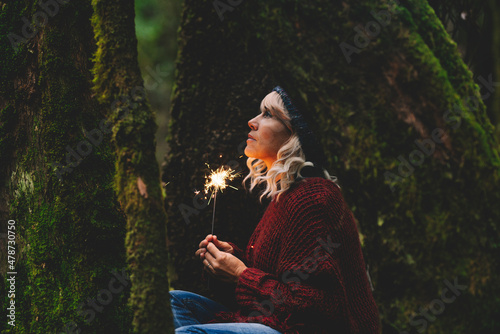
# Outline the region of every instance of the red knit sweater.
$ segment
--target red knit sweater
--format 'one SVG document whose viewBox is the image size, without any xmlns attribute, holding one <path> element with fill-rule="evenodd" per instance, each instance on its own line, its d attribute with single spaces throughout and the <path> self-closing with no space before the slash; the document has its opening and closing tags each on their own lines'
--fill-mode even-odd
<svg viewBox="0 0 500 334">
<path fill-rule="evenodd" d="M 320 178 L 309 178 L 300 182 L 288 191 L 282 194 L 278 202 L 274 200 L 270 203 L 249 241 L 245 253 L 234 244 L 235 253 L 248 267 L 241 275 L 235 289 L 235 294 L 239 309 L 234 312 L 220 312 L 212 322 L 260 322 L 283 333 L 380 333 L 378 310 L 372 295 L 359 240 L 358 233 L 352 213 L 346 204 L 340 190 L 333 182 Z"/>
</svg>

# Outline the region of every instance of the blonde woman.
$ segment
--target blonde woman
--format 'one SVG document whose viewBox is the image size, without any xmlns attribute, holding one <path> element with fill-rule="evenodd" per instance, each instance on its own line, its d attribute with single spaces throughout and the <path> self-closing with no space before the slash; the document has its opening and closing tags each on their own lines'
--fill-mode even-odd
<svg viewBox="0 0 500 334">
<path fill-rule="evenodd" d="M 250 239 L 244 252 L 233 243 L 221 241 L 214 235 L 209 235 L 201 241 L 195 254 L 199 257 L 206 271 L 214 278 L 237 284 L 234 291 L 238 308 L 232 309 L 196 294 L 179 290 L 171 292 L 171 301 L 177 333 L 380 333 L 378 310 L 372 295 L 354 219 L 344 200 L 339 186 L 323 167 L 325 159 L 320 147 L 301 114 L 283 89 L 278 86 L 262 100 L 260 113 L 248 122 L 250 128 L 245 153 L 250 172 L 243 182 L 250 181 L 250 192 L 259 184 L 266 185 L 260 198 L 269 197 L 271 201 Z"/>
</svg>

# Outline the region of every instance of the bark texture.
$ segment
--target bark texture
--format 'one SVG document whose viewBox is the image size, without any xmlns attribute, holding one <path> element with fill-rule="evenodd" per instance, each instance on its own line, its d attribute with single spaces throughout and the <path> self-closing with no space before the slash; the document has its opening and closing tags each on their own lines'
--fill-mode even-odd
<svg viewBox="0 0 500 334">
<path fill-rule="evenodd" d="M 167 275 L 166 229 L 166 216 L 163 206 L 158 167 L 155 157 L 155 134 L 157 127 L 146 98 L 142 79 L 137 60 L 137 43 L 134 27 L 134 0 L 121 0 L 107 1 L 93 0 L 92 4 L 94 9 L 92 20 L 98 49 L 95 55 L 94 78 L 94 91 L 100 102 L 111 107 L 108 115 L 113 122 L 112 138 L 115 144 L 116 164 L 115 182 L 117 195 L 127 217 L 127 229 L 126 244 L 127 258 L 131 273 L 132 286 L 129 304 L 133 313 L 133 330 L 138 333 L 173 333 L 173 324 L 170 306 L 169 285 Z"/>
<path fill-rule="evenodd" d="M 492 47 L 491 47 L 494 64 L 494 71 L 493 76 L 496 82 L 500 82 L 500 4 L 498 1 L 490 0 L 489 2 L 489 6 L 491 10 L 492 22 Z M 493 96 L 493 100 L 491 104 L 492 114 L 492 121 L 496 128 L 496 136 L 498 141 L 500 141 L 500 89 L 496 85 L 496 90 L 492 92 Z"/>
<path fill-rule="evenodd" d="M 203 293 L 225 300 L 230 293 L 220 294 L 219 287 L 213 282 L 210 293 L 200 279 L 202 266 L 193 255 L 200 240 L 210 233 L 212 204 L 206 208 L 193 191 L 203 187 L 206 161 L 214 166 L 234 160 L 242 167 L 245 163 L 241 145 L 248 132 L 247 121 L 258 113 L 259 102 L 276 84 L 282 85 L 295 100 L 300 100 L 314 122 L 329 160 L 329 170 L 339 177 L 344 194 L 359 222 L 363 250 L 375 289 L 374 294 L 380 309 L 385 333 L 407 332 L 449 333 L 500 329 L 500 324 L 493 314 L 499 306 L 497 281 L 500 238 L 498 226 L 500 211 L 491 204 L 499 201 L 500 161 L 492 125 L 485 113 L 485 107 L 471 73 L 460 58 L 456 46 L 425 0 L 392 1 L 230 1 L 204 2 L 185 0 L 179 39 L 179 52 L 169 140 L 171 151 L 165 163 L 163 179 L 167 184 L 168 235 L 177 279 L 172 282 L 173 287 Z M 215 233 L 220 239 L 245 245 L 265 206 L 258 206 L 254 195 L 229 190 L 218 198 Z M 436 303 L 447 283 L 464 286 L 452 303 L 443 304 L 446 310 L 440 311 Z M 436 311 L 426 318 L 422 311 L 433 307 Z"/>
<path fill-rule="evenodd" d="M 137 62 L 133 1 L 74 1 L 63 4 L 56 1 L 11 1 L 0 5 L 0 63 L 0 150 L 1 164 L 0 204 L 1 234 L 6 235 L 8 219 L 16 219 L 16 329 L 6 323 L 6 309 L 10 302 L 7 296 L 6 239 L 1 239 L 1 276 L 2 333 L 166 333 L 173 332 L 169 301 L 166 262 L 165 213 L 163 208 L 158 169 L 154 154 L 154 118 L 145 98 L 142 80 Z M 18 34 L 13 43 L 8 37 L 11 32 Z"/>
<path fill-rule="evenodd" d="M 114 276 L 112 270 L 122 274 L 126 269 L 124 242 L 125 234 L 125 219 L 113 189 L 114 162 L 109 135 L 104 134 L 100 144 L 87 146 L 81 143 L 90 139 L 83 132 L 99 129 L 99 122 L 105 118 L 103 111 L 92 97 L 91 86 L 92 54 L 96 49 L 90 18 L 93 10 L 89 1 L 71 2 L 65 5 L 52 5 L 51 16 L 35 1 L 9 1 L 0 5 L 0 63 L 0 143 L 1 177 L 0 198 L 1 232 L 6 233 L 7 219 L 16 220 L 16 328 L 7 324 L 6 309 L 9 302 L 6 291 L 6 244 L 2 238 L 1 260 L 2 286 L 1 292 L 2 318 L 0 329 L 1 333 L 76 333 L 78 329 L 86 333 L 126 333 L 129 327 L 129 312 L 126 306 L 130 284 L 125 275 L 123 284 L 113 281 L 116 294 L 109 291 L 109 285 Z M 76 153 L 83 152 L 81 162 L 65 174 L 59 166 L 68 166 L 68 148 Z M 7 37 L 10 32 L 22 36 L 25 28 L 26 41 L 14 48 Z M 22 26 L 43 22 L 42 12 L 49 19 L 44 26 L 35 27 L 36 33 Z M 77 158 L 69 157 L 70 163 L 76 162 Z"/>
</svg>

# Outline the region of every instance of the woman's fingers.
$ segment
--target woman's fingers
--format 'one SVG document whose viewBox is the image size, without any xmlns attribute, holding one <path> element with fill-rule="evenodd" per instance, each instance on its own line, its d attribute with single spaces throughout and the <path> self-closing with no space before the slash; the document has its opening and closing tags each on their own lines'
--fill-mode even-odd
<svg viewBox="0 0 500 334">
<path fill-rule="evenodd" d="M 219 241 L 217 237 L 217 236 L 214 235 L 213 238 L 212 242 L 216 247 L 220 249 L 223 248 L 224 248 L 223 242 Z"/>
<path fill-rule="evenodd" d="M 212 234 L 208 234 L 205 239 L 200 242 L 199 247 L 199 248 L 203 248 L 207 246 L 209 242 L 212 242 L 214 236 Z"/>
<path fill-rule="evenodd" d="M 209 263 L 213 263 L 215 261 L 215 257 L 209 252 L 208 251 L 204 253 L 204 257 Z"/>
<path fill-rule="evenodd" d="M 206 252 L 206 248 L 202 248 L 198 249 L 195 253 L 195 256 L 199 256 L 204 253 Z"/>
<path fill-rule="evenodd" d="M 216 237 L 214 234 L 212 243 L 220 250 L 225 252 L 229 250 L 232 247 L 226 242 L 218 240 L 217 235 Z"/>
<path fill-rule="evenodd" d="M 221 280 L 221 277 L 215 274 L 215 273 L 212 268 L 209 267 L 204 265 L 204 271 L 208 273 L 212 278 L 216 279 Z"/>
<path fill-rule="evenodd" d="M 206 254 L 208 251 L 209 244 L 213 245 L 209 247 L 215 247 L 213 248 L 212 249 L 212 255 L 215 255 L 218 251 L 222 251 L 224 252 L 228 251 L 229 248 L 231 248 L 228 243 L 221 241 L 219 241 L 215 235 L 209 234 L 205 239 L 201 241 L 199 245 L 199 249 L 195 252 L 195 256 L 199 256 L 200 260 L 202 260 L 202 261 L 206 258 Z"/>
<path fill-rule="evenodd" d="M 229 248 L 229 244 L 226 242 L 218 240 L 217 236 L 210 234 L 205 238 L 205 239 L 200 242 L 199 247 L 200 248 L 206 248 L 211 241 L 217 248 L 218 248 L 222 250 L 227 250 L 225 249 Z"/>
<path fill-rule="evenodd" d="M 221 251 L 211 242 L 207 247 L 207 251 L 205 254 L 205 259 L 203 262 L 204 266 L 212 272 L 219 279 L 229 282 L 237 282 L 238 278 L 242 271 L 245 267 L 243 262 L 232 255 Z"/>
<path fill-rule="evenodd" d="M 207 254 L 209 254 L 215 258 L 219 257 L 221 253 L 221 252 L 213 243 L 209 243 L 207 246 Z"/>
</svg>

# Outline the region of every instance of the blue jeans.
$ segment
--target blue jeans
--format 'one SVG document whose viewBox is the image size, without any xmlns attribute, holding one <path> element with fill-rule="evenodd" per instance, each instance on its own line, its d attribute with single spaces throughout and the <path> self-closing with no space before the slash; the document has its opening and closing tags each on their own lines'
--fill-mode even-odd
<svg viewBox="0 0 500 334">
<path fill-rule="evenodd" d="M 199 333 L 216 333 L 239 334 L 279 334 L 281 333 L 265 325 L 258 323 L 214 323 L 208 324 L 206 323 L 214 318 L 216 313 L 223 311 L 231 311 L 223 305 L 197 294 L 180 290 L 170 291 L 172 309 L 176 334 Z"/>
</svg>

